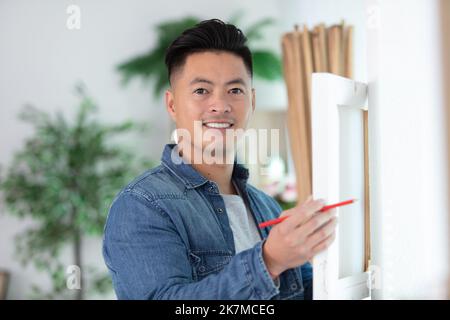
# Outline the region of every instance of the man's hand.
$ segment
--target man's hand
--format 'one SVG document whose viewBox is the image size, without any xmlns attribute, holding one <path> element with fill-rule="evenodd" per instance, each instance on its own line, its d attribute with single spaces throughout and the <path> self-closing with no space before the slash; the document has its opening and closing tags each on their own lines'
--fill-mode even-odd
<svg viewBox="0 0 450 320">
<path fill-rule="evenodd" d="M 288 216 L 287 218 L 272 228 L 263 247 L 263 257 L 266 264 L 267 268 L 273 279 L 277 278 L 282 272 L 288 269 L 300 266 L 313 258 L 316 254 L 325 249 L 332 243 L 335 237 L 335 229 L 337 222 L 335 209 L 324 212 L 318 212 L 324 205 L 324 201 L 320 199 L 315 201 L 309 198 L 306 202 L 283 212 L 279 217 Z"/>
</svg>

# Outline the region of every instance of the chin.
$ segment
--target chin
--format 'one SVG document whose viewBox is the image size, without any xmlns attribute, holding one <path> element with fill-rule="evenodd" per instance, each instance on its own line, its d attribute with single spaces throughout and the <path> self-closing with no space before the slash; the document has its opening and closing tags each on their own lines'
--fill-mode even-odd
<svg viewBox="0 0 450 320">
<path fill-rule="evenodd" d="M 213 157 L 215 159 L 215 163 L 220 164 L 226 163 L 229 164 L 234 164 L 234 158 L 236 149 L 233 143 L 228 144 L 224 141 L 218 142 L 205 141 L 202 148 L 203 152 L 203 156 L 207 158 Z"/>
</svg>

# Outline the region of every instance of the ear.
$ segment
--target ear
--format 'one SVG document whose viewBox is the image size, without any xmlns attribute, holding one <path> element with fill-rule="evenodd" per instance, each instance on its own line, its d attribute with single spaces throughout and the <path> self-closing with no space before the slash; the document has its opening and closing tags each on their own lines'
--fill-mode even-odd
<svg viewBox="0 0 450 320">
<path fill-rule="evenodd" d="M 165 100 L 167 112 L 168 112 L 173 121 L 176 121 L 176 112 L 174 104 L 174 95 L 172 89 L 167 89 L 165 93 Z"/>
</svg>

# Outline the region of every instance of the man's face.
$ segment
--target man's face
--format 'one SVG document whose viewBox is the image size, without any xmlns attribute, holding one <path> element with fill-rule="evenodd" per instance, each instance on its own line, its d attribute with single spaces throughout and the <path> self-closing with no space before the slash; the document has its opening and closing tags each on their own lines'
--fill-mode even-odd
<svg viewBox="0 0 450 320">
<path fill-rule="evenodd" d="M 233 134 L 234 130 L 246 128 L 250 117 L 255 107 L 255 93 L 251 85 L 251 78 L 241 57 L 227 52 L 205 52 L 190 54 L 186 59 L 184 66 L 178 70 L 172 75 L 171 88 L 165 92 L 166 106 L 170 115 L 175 122 L 177 129 L 183 129 L 190 134 L 192 147 L 202 150 L 215 144 L 224 151 L 228 149 L 225 139 L 227 132 Z"/>
</svg>

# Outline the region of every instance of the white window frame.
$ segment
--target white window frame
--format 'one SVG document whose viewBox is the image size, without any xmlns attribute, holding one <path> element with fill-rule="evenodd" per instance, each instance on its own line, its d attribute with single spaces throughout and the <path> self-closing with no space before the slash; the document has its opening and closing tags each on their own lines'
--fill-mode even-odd
<svg viewBox="0 0 450 320">
<path fill-rule="evenodd" d="M 367 111 L 367 85 L 353 80 L 328 73 L 313 73 L 312 78 L 311 118 L 312 122 L 312 158 L 313 194 L 314 198 L 322 198 L 327 201 L 334 202 L 348 199 L 339 199 L 340 192 L 339 173 L 340 168 L 339 159 L 339 141 L 340 137 L 339 130 L 339 108 L 357 108 Z M 335 240 L 331 246 L 313 259 L 313 299 L 362 299 L 370 297 L 370 291 L 367 271 L 359 273 L 339 279 L 339 229 L 337 228 Z M 337 212 L 339 217 L 339 208 Z"/>
</svg>

